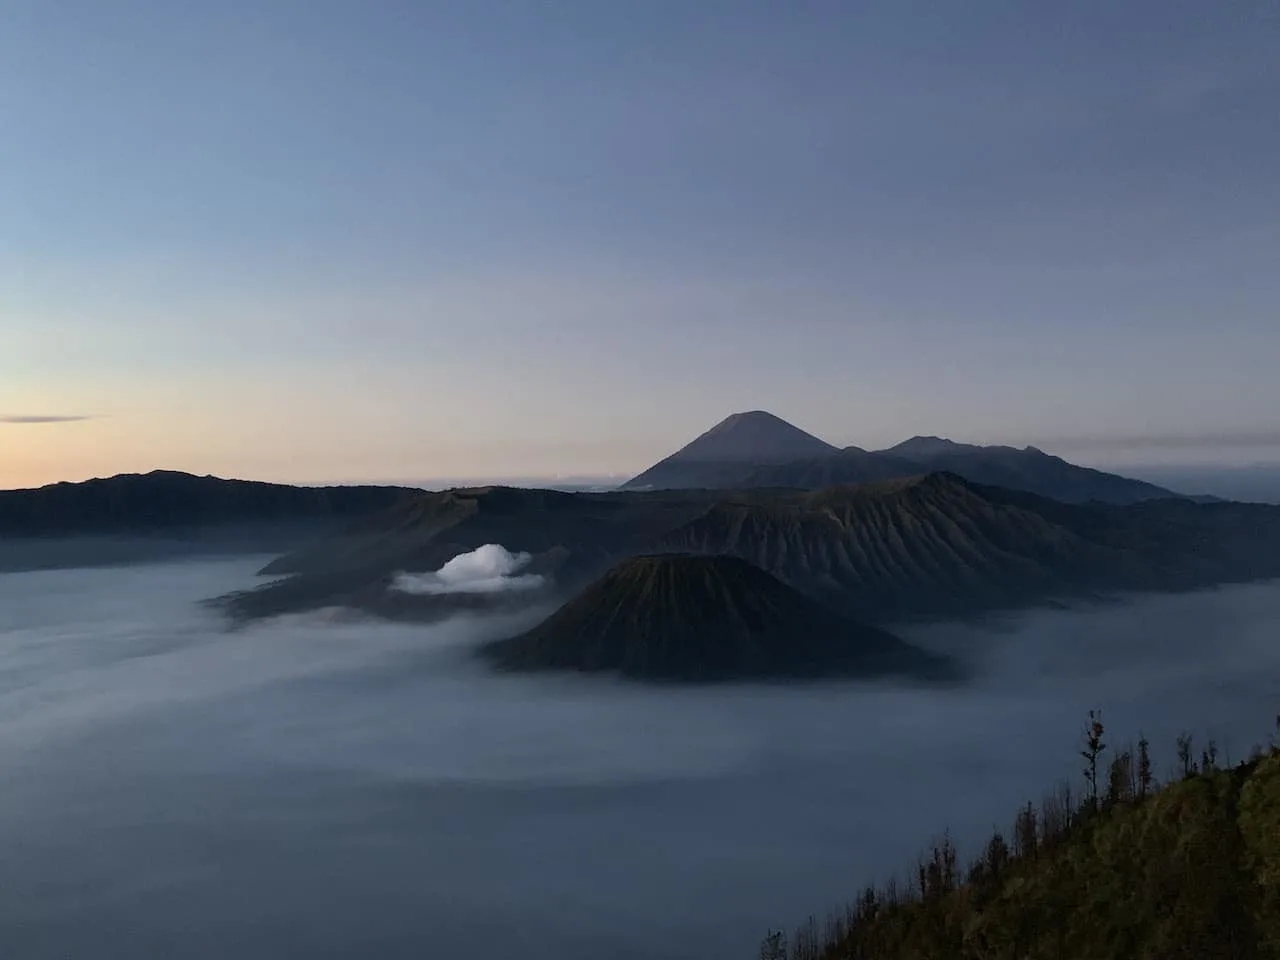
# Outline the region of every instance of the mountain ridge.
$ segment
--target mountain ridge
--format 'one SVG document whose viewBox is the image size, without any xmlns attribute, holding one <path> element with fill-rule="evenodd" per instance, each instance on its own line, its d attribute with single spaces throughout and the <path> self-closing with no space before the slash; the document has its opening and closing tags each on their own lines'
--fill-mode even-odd
<svg viewBox="0 0 1280 960">
<path fill-rule="evenodd" d="M 777 465 L 759 467 L 745 477 L 743 487 L 770 487 L 808 489 L 819 489 L 836 485 L 867 483 L 918 475 L 924 471 L 919 464 L 903 458 L 870 451 L 851 445 L 827 456 L 808 458 Z"/>
<path fill-rule="evenodd" d="M 740 557 L 847 616 L 873 623 L 967 615 L 1122 590 L 1168 590 L 1280 576 L 1280 508 L 1245 504 L 1200 504 L 1185 500 L 1152 500 L 1129 505 L 1070 504 L 1027 493 L 975 484 L 954 474 L 940 473 L 821 490 L 641 491 L 554 494 L 510 488 L 430 494 L 353 525 L 339 535 L 274 561 L 262 572 L 287 579 L 232 598 L 228 608 L 234 617 L 249 618 L 338 603 L 399 617 L 436 617 L 448 609 L 448 600 L 390 598 L 386 586 L 397 571 L 432 572 L 457 555 L 491 542 L 532 556 L 528 571 L 546 578 L 546 591 L 526 596 L 528 603 L 561 600 L 627 557 L 651 553 L 729 554 Z"/>
<path fill-rule="evenodd" d="M 419 489 L 391 486 L 300 486 L 202 476 L 171 470 L 159 470 L 72 482 L 62 482 L 35 488 L 0 491 L 0 537 L 47 537 L 109 533 L 114 534 L 190 528 L 236 522 L 342 519 L 371 513 L 418 495 Z"/>
<path fill-rule="evenodd" d="M 942 471 L 951 472 L 978 483 L 1017 489 L 1071 502 L 1099 501 L 1121 503 L 1182 496 L 1154 484 L 1071 463 L 1032 446 L 975 445 L 936 436 L 916 436 L 883 450 L 869 451 L 852 445 L 839 450 L 768 413 L 736 414 L 623 485 L 622 489 L 655 488 L 740 489 L 754 487 L 789 487 L 811 490 L 843 483 L 858 483 Z M 746 445 L 737 448 L 734 458 L 690 456 L 689 450 L 707 449 L 701 445 L 708 435 L 727 426 L 736 417 L 769 418 L 770 429 L 789 429 L 821 444 L 801 456 L 781 460 L 778 445 L 752 459 L 746 455 Z"/>
</svg>

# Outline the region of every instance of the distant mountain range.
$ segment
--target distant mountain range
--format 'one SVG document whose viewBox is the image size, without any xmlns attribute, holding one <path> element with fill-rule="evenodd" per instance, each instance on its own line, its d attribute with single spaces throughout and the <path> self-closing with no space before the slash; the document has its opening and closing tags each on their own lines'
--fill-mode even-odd
<svg viewBox="0 0 1280 960">
<path fill-rule="evenodd" d="M 1262 462 L 1247 464 L 1153 464 L 1135 465 L 1125 469 L 1124 473 L 1178 490 L 1196 490 L 1215 498 L 1238 501 L 1280 504 L 1280 462 Z"/>
<path fill-rule="evenodd" d="M 397 487 L 367 486 L 305 487 L 195 476 L 175 471 L 155 471 L 23 490 L 0 491 L 0 570 L 129 562 L 202 552 L 247 552 L 288 550 L 338 529 L 355 518 L 372 514 L 418 495 L 422 491 Z"/>
<path fill-rule="evenodd" d="M 261 571 L 274 581 L 215 601 L 236 621 L 339 604 L 394 618 L 430 622 L 462 612 L 527 611 L 562 603 L 632 557 L 657 553 L 739 558 L 837 616 L 878 626 L 918 618 L 942 618 L 1121 591 L 1185 589 L 1280 576 L 1280 508 L 1256 504 L 1195 502 L 1149 485 L 1080 468 L 1032 449 L 974 447 L 936 438 L 916 438 L 887 451 L 837 450 L 767 414 L 741 414 L 692 444 L 713 459 L 688 461 L 683 453 L 667 459 L 660 473 L 701 463 L 724 481 L 730 468 L 749 472 L 744 487 L 574 492 L 492 486 L 431 492 L 395 487 L 305 488 L 160 472 L 0 493 L 0 570 L 160 559 L 182 554 L 268 552 L 279 555 Z M 490 543 L 530 556 L 521 573 L 541 579 L 536 589 L 487 593 L 417 593 L 396 588 L 399 574 L 437 571 L 449 560 Z M 745 583 L 717 568 L 690 583 Z M 957 468 L 940 472 L 918 466 L 921 460 Z M 1056 490 L 1058 499 L 1027 491 L 1029 486 Z"/>
<path fill-rule="evenodd" d="M 526 571 L 546 577 L 545 590 L 458 599 L 470 609 L 563 600 L 622 560 L 645 553 L 671 552 L 739 556 L 835 611 L 873 623 L 961 615 L 1115 591 L 1189 589 L 1218 583 L 1280 576 L 1280 508 L 1162 498 L 1127 505 L 1066 503 L 1022 492 L 975 484 L 955 474 L 938 473 L 857 486 L 840 486 L 812 492 L 770 489 L 582 493 L 486 488 L 419 495 L 306 549 L 279 558 L 262 571 L 283 580 L 225 599 L 225 607 L 234 617 L 251 618 L 337 603 L 391 616 L 431 620 L 455 610 L 449 596 L 410 597 L 388 588 L 397 572 L 435 571 L 453 557 L 492 542 L 533 556 Z"/>
<path fill-rule="evenodd" d="M 864 483 L 947 470 L 974 482 L 1029 492 L 1068 502 L 1133 503 L 1180 495 L 1156 485 L 1072 464 L 1033 447 L 983 446 L 959 443 L 939 437 L 915 437 L 885 450 L 870 452 L 857 447 L 839 449 L 764 411 L 736 413 L 622 486 L 626 489 L 737 489 L 753 487 L 785 487 L 812 490 L 839 484 Z"/>
<path fill-rule="evenodd" d="M 487 645 L 482 654 L 503 669 L 521 671 L 559 670 L 614 673 L 634 680 L 703 682 L 745 678 L 905 675 L 922 679 L 948 679 L 958 673 L 947 659 L 924 652 L 883 631 L 842 617 L 738 557 L 667 554 L 632 558 L 621 562 L 531 631 Z"/>
<path fill-rule="evenodd" d="M 1030 492 L 1069 502 L 1129 503 L 1178 495 L 1159 486 L 1077 466 L 1033 448 L 983 447 L 933 437 L 916 437 L 888 450 L 871 452 L 855 447 L 839 449 L 764 411 L 751 411 L 732 415 L 668 457 L 623 485 L 622 490 L 724 490 L 774 487 L 813 490 L 841 484 L 873 482 L 947 471 L 978 483 Z M 231 526 L 334 524 L 369 515 L 422 494 L 420 489 L 398 486 L 297 486 L 195 476 L 175 471 L 156 471 L 22 490 L 0 491 L 0 538 L 116 537 L 182 535 Z"/>
<path fill-rule="evenodd" d="M 155 471 L 145 474 L 128 474 L 76 483 L 60 483 L 27 490 L 0 491 L 0 536 L 53 536 L 149 532 L 236 523 L 347 519 L 375 512 L 421 492 L 413 489 L 387 486 L 307 487 L 196 476 L 176 471 Z"/>
</svg>

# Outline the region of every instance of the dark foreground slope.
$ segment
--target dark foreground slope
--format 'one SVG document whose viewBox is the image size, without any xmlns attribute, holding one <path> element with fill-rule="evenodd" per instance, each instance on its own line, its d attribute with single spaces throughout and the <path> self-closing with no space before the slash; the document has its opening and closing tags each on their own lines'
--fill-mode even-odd
<svg viewBox="0 0 1280 960">
<path fill-rule="evenodd" d="M 184 552 L 288 549 L 332 531 L 355 518 L 387 509 L 422 492 L 406 488 L 369 486 L 306 487 L 202 477 L 171 471 L 154 472 L 0 492 L 0 569 L 65 566 L 144 559 Z"/>
<path fill-rule="evenodd" d="M 953 675 L 948 662 L 911 646 L 886 632 L 842 618 L 741 559 L 721 556 L 655 555 L 625 560 L 534 629 L 483 648 L 486 656 L 501 668 L 520 671 L 563 670 L 616 673 L 626 678 L 667 681 L 707 681 L 747 678 L 906 675 L 938 680 Z"/>
<path fill-rule="evenodd" d="M 769 960 L 914 960 L 934 957 L 949 960 L 1134 960 L 1277 960 L 1280 956 L 1280 751 L 1230 769 L 1216 769 L 1211 761 L 1168 785 L 1145 788 L 1136 767 L 1110 779 L 1097 808 L 1088 801 L 1073 807 L 1068 794 L 1059 794 L 1040 808 L 1021 811 L 1007 840 L 998 833 L 966 872 L 958 867 L 955 848 L 944 840 L 911 874 L 908 887 L 868 888 L 845 916 L 831 919 L 825 932 L 810 924 L 791 938 L 772 933 L 758 955 Z"/>
<path fill-rule="evenodd" d="M 811 492 L 766 490 L 579 493 L 489 488 L 426 494 L 347 528 L 342 534 L 281 558 L 263 572 L 289 578 L 227 600 L 232 615 L 248 619 L 339 603 L 390 616 L 431 619 L 449 614 L 450 598 L 411 599 L 387 589 L 396 572 L 435 571 L 455 556 L 491 542 L 533 556 L 527 572 L 545 576 L 548 588 L 501 600 L 505 604 L 562 600 L 629 556 L 666 552 L 737 555 L 844 614 L 872 622 L 965 614 L 1114 591 L 1177 590 L 1280 576 L 1280 509 L 1263 505 L 1157 500 L 1127 506 L 1075 505 L 969 483 L 953 475 L 941 475 Z"/>
</svg>

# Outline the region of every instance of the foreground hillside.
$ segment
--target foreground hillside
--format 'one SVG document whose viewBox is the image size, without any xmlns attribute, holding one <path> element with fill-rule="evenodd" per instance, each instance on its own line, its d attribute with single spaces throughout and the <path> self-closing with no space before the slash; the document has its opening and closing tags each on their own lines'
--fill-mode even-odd
<svg viewBox="0 0 1280 960">
<path fill-rule="evenodd" d="M 1188 745 L 1180 744 L 1182 777 L 1162 786 L 1151 778 L 1145 743 L 1106 759 L 1105 750 L 1098 768 L 1097 801 L 1086 782 L 1086 796 L 1077 805 L 1065 788 L 1037 807 L 1029 805 L 1018 813 L 1009 837 L 997 833 L 966 871 L 958 863 L 955 847 L 945 838 L 911 871 L 908 885 L 867 889 L 844 916 L 831 918 L 822 929 L 813 921 L 789 937 L 773 932 L 761 946 L 761 960 L 1077 960 L 1273 960 L 1280 957 L 1280 751 L 1273 749 L 1231 769 L 1219 769 L 1212 744 L 1197 760 Z"/>
<path fill-rule="evenodd" d="M 236 617 L 257 617 L 339 603 L 397 617 L 435 618 L 449 614 L 448 598 L 407 598 L 388 589 L 397 573 L 434 571 L 454 557 L 489 543 L 532 555 L 528 572 L 545 577 L 546 591 L 524 593 L 518 602 L 559 602 L 629 556 L 668 552 L 738 556 L 848 616 L 873 622 L 977 613 L 1063 598 L 1126 590 L 1184 589 L 1280 576 L 1280 509 L 1261 505 L 1155 500 L 1127 506 L 1069 504 L 970 483 L 954 475 L 937 475 L 811 492 L 778 490 L 570 493 L 497 487 L 424 494 L 347 528 L 343 533 L 273 562 L 263 572 L 289 578 L 230 599 L 227 606 Z"/>
</svg>

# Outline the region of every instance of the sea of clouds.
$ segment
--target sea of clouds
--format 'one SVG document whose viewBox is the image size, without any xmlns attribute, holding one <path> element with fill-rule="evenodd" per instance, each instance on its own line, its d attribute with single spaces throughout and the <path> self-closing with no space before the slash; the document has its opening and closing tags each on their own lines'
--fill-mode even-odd
<svg viewBox="0 0 1280 960">
<path fill-rule="evenodd" d="M 321 613 L 279 618 L 232 631 L 198 600 L 248 585 L 266 558 L 0 575 L 0 890 L 0 945 L 8 957 L 182 956 L 199 960 L 319 956 L 527 958 L 750 958 L 767 927 L 793 924 L 906 867 L 932 835 L 946 828 L 970 848 L 1061 777 L 1078 779 L 1078 737 L 1088 709 L 1102 708 L 1112 745 L 1146 733 L 1163 775 L 1173 768 L 1175 737 L 1184 729 L 1238 758 L 1269 733 L 1280 699 L 1280 586 L 1256 585 L 909 631 L 913 641 L 963 654 L 978 671 L 972 686 L 940 691 L 862 682 L 685 689 L 628 685 L 607 679 L 495 676 L 471 653 L 478 644 L 532 625 L 518 617 L 462 618 L 426 627 Z M 454 584 L 524 576 L 521 560 L 490 552 Z"/>
</svg>

